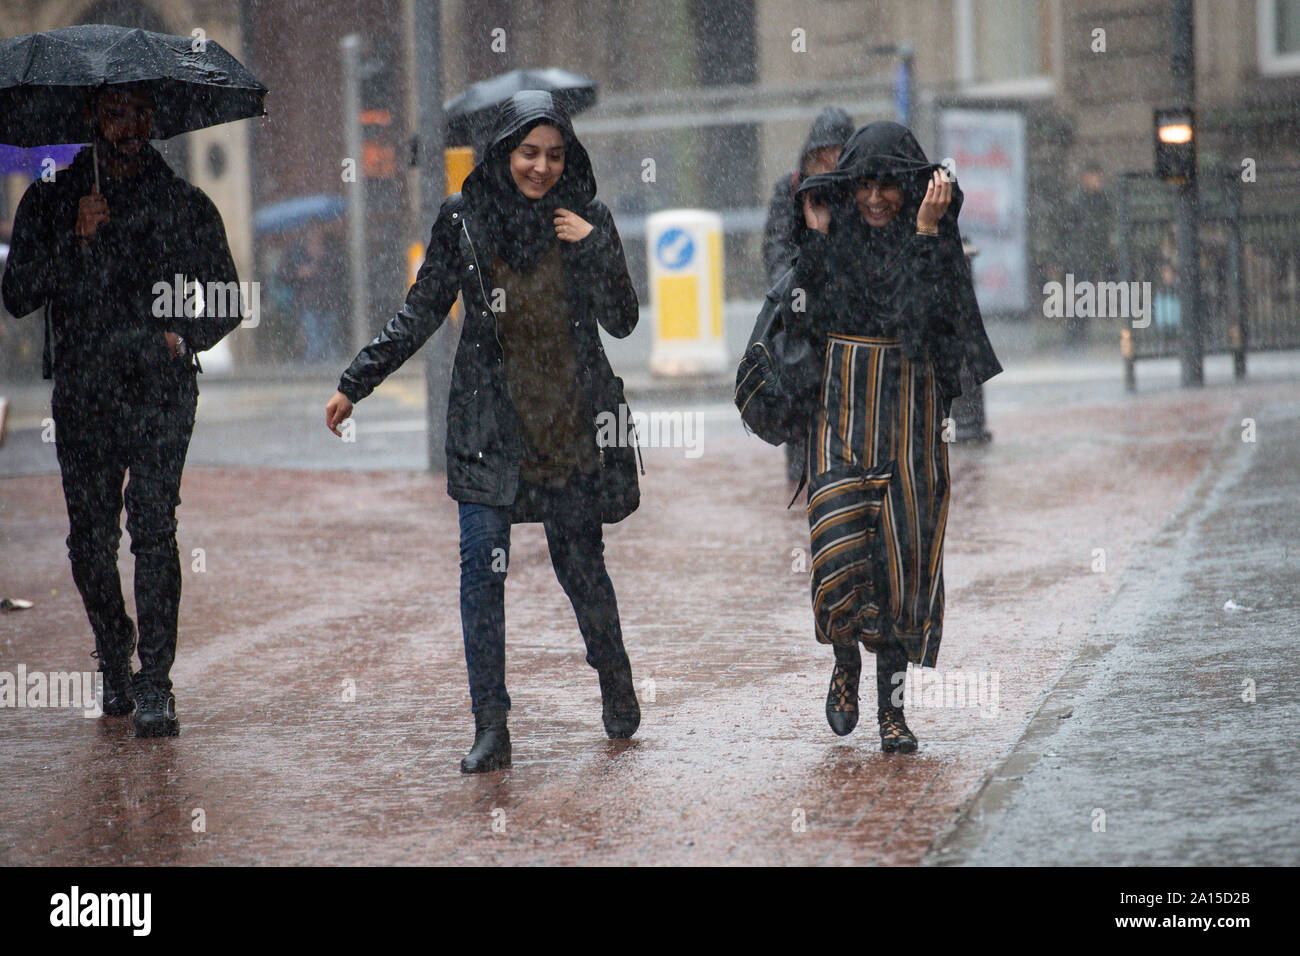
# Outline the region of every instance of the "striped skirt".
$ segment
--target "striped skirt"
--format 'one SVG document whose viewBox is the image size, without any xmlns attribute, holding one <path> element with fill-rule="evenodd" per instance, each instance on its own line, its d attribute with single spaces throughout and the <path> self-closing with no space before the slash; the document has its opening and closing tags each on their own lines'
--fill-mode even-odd
<svg viewBox="0 0 1300 956">
<path fill-rule="evenodd" d="M 949 493 L 946 443 L 942 439 L 945 405 L 930 364 L 909 362 L 897 339 L 832 334 L 828 343 L 819 408 L 813 417 L 808 450 L 812 599 L 818 641 L 834 644 L 863 643 L 870 651 L 896 641 L 914 664 L 934 666 L 941 638 L 944 600 L 942 562 Z"/>
</svg>

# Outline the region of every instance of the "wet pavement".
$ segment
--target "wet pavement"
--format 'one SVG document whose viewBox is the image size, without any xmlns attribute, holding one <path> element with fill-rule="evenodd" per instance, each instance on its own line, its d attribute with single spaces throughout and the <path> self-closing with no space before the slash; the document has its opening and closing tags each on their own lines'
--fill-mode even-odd
<svg viewBox="0 0 1300 956">
<path fill-rule="evenodd" d="M 1300 723 L 1300 510 L 1296 506 L 1300 444 L 1300 398 L 1260 407 L 1254 442 L 1242 441 L 1242 427 L 1228 428 L 1221 454 L 1203 476 L 1192 500 L 1161 529 L 1130 568 L 1120 589 L 1098 615 L 1084 644 L 1020 742 L 963 819 L 929 859 L 985 865 L 1300 865 L 1300 764 L 1296 759 L 1297 727 Z"/>
<path fill-rule="evenodd" d="M 946 548 L 947 618 L 939 671 L 997 675 L 997 703 L 909 706 L 909 722 L 922 742 L 914 757 L 883 756 L 869 715 L 850 738 L 834 738 L 822 710 L 832 655 L 812 639 L 805 552 L 807 520 L 799 508 L 784 511 L 783 453 L 744 435 L 724 405 L 698 405 L 705 427 L 702 455 L 688 459 L 680 448 L 648 448 L 641 511 L 606 532 L 608 560 L 644 712 L 633 741 L 606 741 L 595 674 L 584 663 L 575 621 L 550 567 L 540 526 L 517 527 L 506 594 L 514 767 L 505 772 L 466 778 L 456 770 L 472 736 L 458 622 L 456 517 L 441 480 L 415 470 L 319 470 L 213 465 L 203 453 L 185 475 L 179 539 L 188 570 L 174 673 L 183 735 L 171 740 L 133 740 L 124 721 L 88 719 L 66 709 L 0 710 L 0 864 L 604 863 L 912 864 L 971 857 L 991 831 L 995 861 L 1023 862 L 1058 837 L 1051 800 L 1023 811 L 1039 830 L 986 831 L 964 845 L 962 834 L 985 783 L 1003 767 L 1062 678 L 1101 635 L 1148 664 L 1169 642 L 1144 650 L 1143 635 L 1184 621 L 1211 630 L 1219 621 L 1179 590 L 1213 572 L 1216 602 L 1261 571 L 1246 547 L 1208 558 L 1201 550 L 1179 552 L 1175 571 L 1152 559 L 1178 515 L 1208 543 L 1214 536 L 1211 517 L 1234 499 L 1216 488 L 1219 474 L 1240 477 L 1265 463 L 1279 490 L 1260 491 L 1261 501 L 1294 501 L 1294 445 L 1240 463 L 1230 439 L 1244 416 L 1293 424 L 1294 379 L 1134 395 L 1049 381 L 989 389 L 993 444 L 952 450 L 953 499 Z M 0 671 L 90 669 L 92 644 L 62 547 L 67 523 L 56 475 L 29 473 L 0 479 L 1 592 L 37 602 L 32 610 L 0 615 Z M 1102 794 L 1084 802 L 1125 806 L 1102 785 L 1159 780 L 1145 742 L 1045 789 L 1059 802 L 1078 779 Z M 1150 722 L 1104 695 L 1063 723 L 1104 733 L 1107 720 L 1134 738 Z M 265 445 L 270 425 L 203 419 L 195 440 L 226 448 Z M 1264 703 L 1287 672 L 1267 669 L 1276 645 L 1260 649 L 1257 714 L 1275 714 L 1254 730 L 1295 728 Z M 1224 713 L 1189 696 L 1182 705 L 1180 739 L 1222 725 Z M 1281 772 L 1259 811 L 1281 826 L 1279 807 L 1294 795 Z M 1221 684 L 1200 690 L 1211 697 L 1255 671 L 1224 660 Z M 1231 657 L 1235 636 L 1196 640 L 1196 653 Z M 1174 696 L 1205 663 L 1177 676 L 1151 673 Z M 365 404 L 358 411 L 358 442 L 351 450 L 366 461 Z M 1193 774 L 1172 789 L 1179 806 L 1195 797 Z M 1127 615 L 1116 610 L 1136 588 L 1148 595 Z M 1272 744 L 1256 752 L 1281 770 Z M 1088 845 L 1061 837 L 1062 855 Z M 301 439 L 284 425 L 284 448 Z"/>
</svg>

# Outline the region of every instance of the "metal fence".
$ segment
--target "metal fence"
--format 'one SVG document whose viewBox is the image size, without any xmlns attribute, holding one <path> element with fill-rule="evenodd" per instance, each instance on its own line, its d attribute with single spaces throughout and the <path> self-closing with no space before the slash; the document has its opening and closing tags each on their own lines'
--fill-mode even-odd
<svg viewBox="0 0 1300 956">
<path fill-rule="evenodd" d="M 1244 377 L 1248 351 L 1300 349 L 1300 166 L 1254 169 L 1252 178 L 1242 168 L 1202 173 L 1199 188 L 1200 297 L 1205 354 L 1232 353 L 1236 377 Z M 1178 265 L 1174 235 L 1174 188 L 1148 172 L 1124 174 L 1119 183 L 1119 244 L 1123 274 L 1131 280 L 1152 282 L 1151 324 L 1137 329 L 1130 318 L 1123 332 L 1122 349 L 1128 386 L 1135 387 L 1135 363 L 1140 359 L 1179 356 L 1185 326 L 1178 301 Z"/>
</svg>

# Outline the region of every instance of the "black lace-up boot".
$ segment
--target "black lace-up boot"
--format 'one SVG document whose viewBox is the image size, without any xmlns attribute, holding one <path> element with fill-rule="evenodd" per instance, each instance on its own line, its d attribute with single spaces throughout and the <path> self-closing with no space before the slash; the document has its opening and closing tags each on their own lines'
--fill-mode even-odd
<svg viewBox="0 0 1300 956">
<path fill-rule="evenodd" d="M 132 718 L 132 726 L 137 738 L 177 736 L 181 730 L 177 716 L 175 696 L 168 690 L 164 690 L 149 681 L 140 679 L 140 675 L 136 674 L 134 682 L 133 693 L 135 708 Z"/>
<path fill-rule="evenodd" d="M 91 655 L 99 659 L 99 670 L 103 679 L 102 715 L 112 717 L 123 716 L 130 713 L 135 706 L 132 697 L 132 673 L 130 667 L 130 660 L 136 645 L 135 624 L 128 618 L 119 633 L 120 640 L 96 640 L 96 649 Z"/>
<path fill-rule="evenodd" d="M 835 663 L 826 702 L 826 714 L 829 725 L 836 735 L 844 736 L 852 732 L 859 718 L 858 692 L 861 664 L 861 651 L 856 644 L 834 647 Z"/>
<path fill-rule="evenodd" d="M 103 676 L 103 697 L 101 703 L 102 715 L 110 717 L 126 716 L 133 710 L 135 705 L 131 695 L 131 674 L 129 664 L 118 667 L 101 665 L 100 670 Z"/>
<path fill-rule="evenodd" d="M 878 722 L 880 730 L 882 751 L 886 753 L 914 753 L 918 747 L 917 739 L 905 722 L 902 704 L 908 659 L 900 647 L 885 647 L 877 653 Z"/>
</svg>

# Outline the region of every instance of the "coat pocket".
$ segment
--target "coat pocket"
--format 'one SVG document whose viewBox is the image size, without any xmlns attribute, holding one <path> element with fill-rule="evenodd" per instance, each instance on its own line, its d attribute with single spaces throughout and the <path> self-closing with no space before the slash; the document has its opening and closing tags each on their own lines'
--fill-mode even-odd
<svg viewBox="0 0 1300 956">
<path fill-rule="evenodd" d="M 611 375 L 604 383 L 595 403 L 596 421 L 596 442 L 599 456 L 598 493 L 602 523 L 617 523 L 635 511 L 639 506 L 640 499 L 637 462 L 638 452 L 638 441 L 630 409 L 627 405 L 622 378 Z"/>
</svg>

